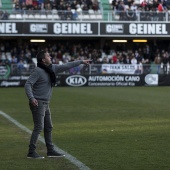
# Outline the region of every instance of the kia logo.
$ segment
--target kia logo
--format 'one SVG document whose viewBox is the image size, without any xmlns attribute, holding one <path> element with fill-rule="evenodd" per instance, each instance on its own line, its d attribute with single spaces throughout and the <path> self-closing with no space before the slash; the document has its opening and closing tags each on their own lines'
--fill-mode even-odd
<svg viewBox="0 0 170 170">
<path fill-rule="evenodd" d="M 80 75 L 74 75 L 67 77 L 66 82 L 66 83 L 71 86 L 76 86 L 74 87 L 79 86 L 84 86 L 82 85 L 86 84 L 87 81 L 85 77 Z"/>
</svg>

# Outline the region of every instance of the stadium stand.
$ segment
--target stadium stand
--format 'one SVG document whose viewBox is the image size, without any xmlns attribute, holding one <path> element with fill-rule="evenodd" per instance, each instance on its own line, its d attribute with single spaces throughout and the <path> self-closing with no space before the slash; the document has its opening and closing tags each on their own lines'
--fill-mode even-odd
<svg viewBox="0 0 170 170">
<path fill-rule="evenodd" d="M 43 4 L 34 3 L 30 6 L 22 4 L 18 4 L 17 0 L 12 7 L 12 1 L 8 0 L 2 0 L 3 11 L 9 10 L 9 15 L 8 20 L 45 20 L 43 21 L 50 20 L 76 20 L 80 21 L 83 20 L 87 21 L 92 20 L 96 21 L 104 20 L 109 21 L 113 19 L 110 17 L 109 12 L 114 15 L 114 20 L 120 20 L 120 13 L 118 14 L 116 13 L 118 9 L 112 1 L 104 0 L 96 1 L 94 0 L 95 5 L 92 5 L 88 8 L 87 5 L 73 4 L 67 5 L 63 11 L 60 3 L 59 5 L 49 3 L 50 1 Z M 57 49 L 48 47 L 46 51 L 49 51 L 52 56 L 54 63 L 58 63 L 67 62 L 76 59 L 88 58 L 92 58 L 94 63 L 112 63 L 116 55 L 118 64 L 123 62 L 123 56 L 129 58 L 135 55 L 135 52 L 139 53 L 143 58 L 142 62 L 146 63 L 149 58 L 149 62 L 154 62 L 155 54 L 155 47 L 151 44 L 149 44 L 150 52 L 149 56 L 145 54 L 148 44 L 145 44 L 145 46 L 131 47 L 126 47 L 122 45 L 112 47 L 111 46 L 109 51 L 104 48 L 98 47 L 92 44 L 89 39 L 88 43 L 75 44 L 74 40 L 69 42 L 69 48 L 65 47 L 66 41 L 63 41 L 62 45 L 55 48 Z M 8 60 L 11 64 L 13 61 L 13 56 L 15 61 L 20 62 L 20 59 L 26 64 L 34 62 L 35 54 L 38 50 L 38 47 L 34 48 L 30 42 L 24 46 L 18 51 L 17 48 L 21 46 L 15 42 L 13 45 L 11 43 L 11 49 L 7 51 L 6 45 L 4 45 L 4 50 L 2 50 L 3 45 L 0 45 L 0 59 L 2 63 Z M 156 53 L 162 55 L 162 53 L 170 52 L 169 47 L 162 46 L 164 47 L 160 48 Z M 76 49 L 76 53 L 70 50 L 74 48 Z M 32 59 L 26 57 L 30 53 Z M 129 4 L 125 4 L 126 8 L 126 12 L 128 10 L 127 5 Z M 61 58 L 58 54 L 61 49 Z M 141 8 L 141 4 L 138 4 L 138 8 Z M 122 20 L 128 20 L 125 16 Z M 50 46 L 55 47 L 55 43 Z M 15 50 L 17 51 L 15 54 Z M 4 18 L 4 12 L 3 15 Z M 164 52 L 161 51 L 164 50 Z"/>
<path fill-rule="evenodd" d="M 1 0 L 2 5 L 1 9 L 4 10 L 12 10 L 12 4 L 13 4 L 11 0 Z"/>
<path fill-rule="evenodd" d="M 52 20 L 99 20 L 103 20 L 103 13 L 102 7 L 100 3 L 100 1 L 96 0 L 91 1 L 91 0 L 87 1 L 87 4 L 77 1 L 55 1 L 47 1 L 49 0 L 42 2 L 44 1 L 32 1 L 32 4 L 27 5 L 26 1 L 21 3 L 17 0 L 12 1 L 10 0 L 7 1 L 3 0 L 3 9 L 8 9 L 9 13 L 9 19 L 12 20 L 16 19 L 17 20 L 25 19 L 28 20 L 32 20 L 36 19 L 47 20 L 51 19 Z"/>
<path fill-rule="evenodd" d="M 108 16 L 109 12 L 107 12 L 112 10 L 112 9 L 108 1 L 109 0 L 101 0 L 101 4 L 103 11 L 103 18 L 104 20 L 108 20 L 109 19 Z"/>
</svg>

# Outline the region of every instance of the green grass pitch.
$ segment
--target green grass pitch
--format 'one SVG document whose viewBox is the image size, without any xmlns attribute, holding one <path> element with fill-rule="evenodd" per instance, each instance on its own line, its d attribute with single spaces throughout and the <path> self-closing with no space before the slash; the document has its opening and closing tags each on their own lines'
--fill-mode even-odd
<svg viewBox="0 0 170 170">
<path fill-rule="evenodd" d="M 65 87 L 53 88 L 53 94 L 50 105 L 52 114 L 53 126 L 53 142 L 62 149 L 75 157 L 80 161 L 93 170 L 170 170 L 170 87 L 81 87 L 77 88 Z M 78 168 L 66 159 L 51 159 L 47 158 L 43 160 L 31 160 L 26 158 L 30 136 L 1 116 L 0 117 L 0 165 L 3 170 L 38 170 L 36 169 L 44 170 L 77 170 Z M 8 114 L 25 126 L 32 130 L 33 126 L 31 113 L 28 106 L 28 102 L 23 88 L 0 88 L 0 110 Z M 37 150 L 40 154 L 46 156 L 46 147 L 39 141 Z"/>
</svg>

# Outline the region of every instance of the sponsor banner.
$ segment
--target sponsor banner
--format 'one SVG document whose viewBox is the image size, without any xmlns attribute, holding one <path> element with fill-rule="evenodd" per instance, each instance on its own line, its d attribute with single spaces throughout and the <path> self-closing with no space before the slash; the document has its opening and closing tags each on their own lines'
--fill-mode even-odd
<svg viewBox="0 0 170 170">
<path fill-rule="evenodd" d="M 62 35 L 98 35 L 98 29 L 99 25 L 96 21 L 96 23 L 82 22 L 62 22 L 48 23 L 44 23 L 38 22 L 40 23 L 34 22 L 30 23 L 24 23 L 24 32 L 27 34 L 45 34 Z"/>
<path fill-rule="evenodd" d="M 29 76 L 17 75 L 15 76 L 10 76 L 5 78 L 5 77 L 2 79 L 0 79 L 0 87 L 22 87 L 26 84 L 25 83 Z"/>
<path fill-rule="evenodd" d="M 82 21 L 78 22 L 78 21 L 74 22 L 70 21 L 60 22 L 62 21 L 52 22 L 48 22 L 40 21 L 36 22 L 24 21 L 16 21 L 18 22 L 10 21 L 12 22 L 6 21 L 1 21 L 0 24 L 0 35 L 7 36 L 28 36 L 32 35 L 41 36 L 52 36 L 50 35 L 57 36 L 81 36 L 83 35 L 96 37 L 105 36 L 105 37 L 110 36 L 130 36 L 128 37 L 144 36 L 155 37 L 155 35 L 163 37 L 170 37 L 170 23 L 158 23 L 154 22 L 150 23 L 144 22 L 120 22 L 122 21 L 116 22 L 86 22 Z"/>
<path fill-rule="evenodd" d="M 143 68 L 142 70 L 142 65 L 138 65 L 126 64 L 102 64 L 101 71 L 102 69 L 102 73 L 111 74 L 111 73 L 118 74 L 134 74 L 138 73 L 138 74 L 140 73 L 141 75 Z"/>
<path fill-rule="evenodd" d="M 74 87 L 89 86 L 93 86 L 97 87 L 104 86 L 142 86 L 158 86 L 158 75 L 156 74 L 138 75 L 116 75 L 106 74 L 108 75 L 102 74 L 104 75 L 73 75 L 69 76 L 63 75 L 57 78 L 59 80 L 57 85 L 60 86 L 69 86 Z"/>
<path fill-rule="evenodd" d="M 7 66 L 0 66 L 0 79 L 4 79 L 9 77 L 10 73 L 10 66 L 6 65 Z"/>
<path fill-rule="evenodd" d="M 165 36 L 170 35 L 170 24 L 164 23 L 141 23 L 143 22 L 137 23 L 123 23 L 119 22 L 115 23 L 111 22 L 103 22 L 105 23 L 100 23 L 100 35 L 127 35 L 131 36 L 142 35 L 160 35 Z"/>
<path fill-rule="evenodd" d="M 122 75 L 104 74 L 102 75 L 58 75 L 57 78 L 57 84 L 56 86 L 60 87 L 64 86 L 71 87 L 81 87 L 85 86 L 94 87 L 101 87 L 101 86 L 105 87 L 112 86 L 112 87 L 119 86 L 131 87 L 136 86 L 169 86 L 170 84 L 170 75 L 147 74 L 145 75 Z M 23 87 L 28 77 L 29 76 L 13 76 L 6 79 L 0 80 L 0 87 L 19 87 L 19 86 Z"/>
<path fill-rule="evenodd" d="M 24 86 L 26 81 L 20 80 L 17 81 L 16 79 L 16 81 L 12 80 L 3 80 L 1 81 L 0 82 L 0 87 L 23 87 Z"/>
<path fill-rule="evenodd" d="M 0 22 L 0 34 L 10 34 L 12 36 L 13 35 L 22 34 L 23 32 L 23 24 L 25 23 L 10 22 Z"/>
<path fill-rule="evenodd" d="M 10 35 L 12 36 L 16 34 L 17 35 L 35 35 L 33 34 L 40 35 L 44 35 L 42 36 L 49 35 L 72 35 L 76 36 L 79 35 L 89 35 L 89 36 L 93 35 L 97 35 L 99 34 L 98 30 L 99 28 L 99 23 L 97 22 L 90 23 L 88 22 L 0 22 L 0 34 L 7 35 L 11 34 Z"/>
<path fill-rule="evenodd" d="M 159 84 L 159 78 L 158 74 L 147 74 L 148 75 L 145 75 L 144 79 L 145 81 L 145 85 L 156 86 Z"/>
</svg>

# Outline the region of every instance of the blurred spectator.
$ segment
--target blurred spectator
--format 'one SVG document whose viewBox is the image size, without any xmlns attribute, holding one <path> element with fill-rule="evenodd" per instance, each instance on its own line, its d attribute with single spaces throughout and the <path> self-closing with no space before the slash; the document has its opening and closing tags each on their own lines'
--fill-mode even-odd
<svg viewBox="0 0 170 170">
<path fill-rule="evenodd" d="M 3 61 L 4 64 L 7 65 L 11 65 L 11 63 L 7 56 L 8 55 L 5 55 L 5 59 Z"/>
<path fill-rule="evenodd" d="M 92 8 L 94 11 L 98 11 L 99 9 L 99 1 L 97 0 L 93 0 L 92 3 Z M 90 9 L 90 8 L 89 7 L 89 9 Z"/>
<path fill-rule="evenodd" d="M 136 65 L 137 63 L 137 58 L 136 60 L 135 56 L 133 52 L 131 60 L 131 64 Z"/>
<path fill-rule="evenodd" d="M 154 64 L 157 64 L 157 74 L 160 74 L 161 66 L 161 59 L 160 54 L 157 54 L 154 61 Z"/>
<path fill-rule="evenodd" d="M 33 9 L 33 1 L 31 0 L 26 0 L 25 2 L 27 10 Z"/>
<path fill-rule="evenodd" d="M 110 53 L 110 45 L 106 42 L 103 47 L 103 53 L 104 51 L 106 55 L 109 55 Z"/>
<path fill-rule="evenodd" d="M 16 10 L 20 10 L 20 5 L 19 0 L 15 0 L 14 3 L 14 9 Z"/>
<path fill-rule="evenodd" d="M 0 54 L 0 66 L 4 65 L 4 61 L 2 57 L 2 54 Z"/>
<path fill-rule="evenodd" d="M 158 11 L 158 21 L 163 21 L 165 16 L 165 12 L 164 14 L 165 10 L 165 7 L 164 9 L 162 2 L 159 2 L 158 9 L 157 7 Z"/>
<path fill-rule="evenodd" d="M 115 52 L 111 59 L 111 63 L 116 64 L 117 64 L 118 60 L 117 55 Z"/>
<path fill-rule="evenodd" d="M 163 73 L 166 74 L 168 73 L 168 57 L 165 52 L 163 53 L 162 54 L 161 64 L 163 66 L 161 68 L 163 69 Z"/>
<path fill-rule="evenodd" d="M 73 15 L 70 7 L 68 7 L 66 13 L 65 12 L 66 18 L 66 20 L 72 20 L 73 19 Z"/>
<path fill-rule="evenodd" d="M 21 6 L 21 10 L 24 10 L 22 11 L 27 10 L 27 7 L 25 2 L 22 2 Z"/>
<path fill-rule="evenodd" d="M 2 20 L 8 20 L 9 14 L 6 10 L 4 11 L 0 11 L 0 16 Z"/>
<path fill-rule="evenodd" d="M 11 64 L 17 64 L 18 61 L 15 55 L 13 55 L 11 60 Z"/>
<path fill-rule="evenodd" d="M 121 21 L 125 19 L 125 6 L 123 1 L 120 1 L 119 5 L 118 6 L 118 12 L 120 17 L 119 20 Z"/>
<path fill-rule="evenodd" d="M 151 70 L 150 65 L 151 63 L 150 58 L 145 58 L 147 59 L 143 60 L 143 72 L 147 74 L 150 73 Z"/>
<path fill-rule="evenodd" d="M 143 0 L 141 3 L 141 7 L 144 7 L 145 8 L 148 4 L 146 0 Z"/>
<path fill-rule="evenodd" d="M 135 11 L 130 8 L 126 9 L 125 14 L 125 18 L 127 19 L 124 19 L 128 21 L 132 21 L 136 20 L 136 15 Z"/>
<path fill-rule="evenodd" d="M 18 73 L 21 74 L 22 74 L 25 69 L 23 60 L 22 59 L 20 60 L 19 61 L 17 64 Z"/>
</svg>

